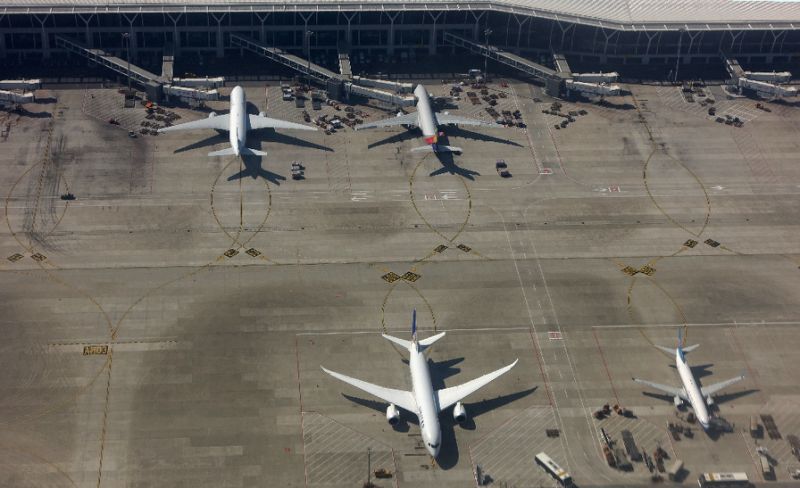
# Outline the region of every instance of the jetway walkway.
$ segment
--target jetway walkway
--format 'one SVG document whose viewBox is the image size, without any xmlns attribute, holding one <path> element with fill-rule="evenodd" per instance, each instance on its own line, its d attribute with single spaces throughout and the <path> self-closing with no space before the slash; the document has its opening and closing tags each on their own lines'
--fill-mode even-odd
<svg viewBox="0 0 800 488">
<path fill-rule="evenodd" d="M 0 103 L 31 103 L 35 101 L 35 98 L 33 92 L 16 92 L 4 90 L 0 90 Z"/>
<path fill-rule="evenodd" d="M 0 80 L 0 103 L 31 103 L 35 101 L 35 97 L 32 91 L 41 88 L 41 81 L 38 79 L 33 79 L 29 80 Z"/>
<path fill-rule="evenodd" d="M 352 72 L 352 68 L 350 60 L 350 46 L 346 43 L 340 43 L 338 47 L 338 57 L 339 67 L 341 75 L 351 80 L 353 76 Z"/>
<path fill-rule="evenodd" d="M 546 82 L 554 82 L 559 84 L 563 81 L 563 77 L 555 70 L 516 55 L 493 46 L 481 44 L 467 39 L 449 32 L 444 32 L 444 41 L 453 45 L 465 48 L 472 52 L 496 61 L 516 69 L 531 76 Z"/>
<path fill-rule="evenodd" d="M 56 45 L 126 77 L 130 77 L 131 81 L 143 86 L 149 98 L 155 101 L 160 101 L 163 95 L 193 100 L 219 100 L 219 94 L 217 90 L 202 90 L 172 85 L 172 80 L 165 77 L 157 75 L 99 49 L 90 48 L 74 40 L 61 36 L 55 36 Z M 171 74 L 172 59 L 165 59 L 162 68 L 166 74 Z"/>
<path fill-rule="evenodd" d="M 238 34 L 230 33 L 231 45 L 253 52 L 290 68 L 314 79 L 326 85 L 330 81 L 339 82 L 343 80 L 343 76 L 309 61 L 277 48 L 265 46 L 254 40 Z"/>
<path fill-rule="evenodd" d="M 389 91 L 402 92 L 409 89 L 410 84 L 401 84 L 380 80 L 371 80 L 353 76 L 352 82 L 346 72 L 349 68 L 349 56 L 339 55 L 340 64 L 343 74 L 339 74 L 294 55 L 277 48 L 265 46 L 256 40 L 237 34 L 230 35 L 232 45 L 245 49 L 290 68 L 323 84 L 327 91 L 329 98 L 340 99 L 344 96 L 356 95 L 378 100 L 396 106 L 411 106 L 416 102 L 413 96 L 407 96 Z"/>
<path fill-rule="evenodd" d="M 107 53 L 101 49 L 95 49 L 87 47 L 80 43 L 62 36 L 56 35 L 55 40 L 57 46 L 84 57 L 97 64 L 103 66 L 124 76 L 129 77 L 134 81 L 143 86 L 155 84 L 161 85 L 164 81 L 160 76 L 138 67 L 124 60 Z"/>
<path fill-rule="evenodd" d="M 535 78 L 544 81 L 547 93 L 553 96 L 559 96 L 562 91 L 596 95 L 602 96 L 613 95 L 619 95 L 621 88 L 617 85 L 610 85 L 600 82 L 592 81 L 598 78 L 598 74 L 573 74 L 564 56 L 560 54 L 554 54 L 555 70 L 494 46 L 481 44 L 451 33 L 445 32 L 443 36 L 445 42 L 467 49 L 471 52 L 488 58 L 515 69 Z"/>
<path fill-rule="evenodd" d="M 757 72 L 745 71 L 741 66 L 737 59 L 728 57 L 725 53 L 720 53 L 731 79 L 731 84 L 737 87 L 739 91 L 746 90 L 753 92 L 759 97 L 770 99 L 771 98 L 783 98 L 796 97 L 799 91 L 794 87 L 779 84 L 782 83 L 788 83 L 793 75 L 789 72 Z"/>
<path fill-rule="evenodd" d="M 29 80 L 0 80 L 0 90 L 35 90 L 41 88 L 41 81 L 38 79 L 31 79 Z"/>
</svg>

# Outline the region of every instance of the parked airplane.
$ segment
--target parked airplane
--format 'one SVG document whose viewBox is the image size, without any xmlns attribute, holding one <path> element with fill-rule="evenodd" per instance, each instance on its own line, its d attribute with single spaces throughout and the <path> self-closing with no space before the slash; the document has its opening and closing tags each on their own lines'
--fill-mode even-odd
<svg viewBox="0 0 800 488">
<path fill-rule="evenodd" d="M 400 417 L 399 407 L 417 416 L 426 449 L 435 458 L 439 455 L 441 440 L 441 432 L 438 415 L 442 411 L 454 405 L 453 415 L 455 420 L 460 423 L 466 421 L 467 415 L 461 400 L 510 370 L 515 366 L 518 360 L 503 368 L 463 384 L 439 390 L 433 389 L 427 361 L 424 351 L 438 340 L 445 336 L 444 332 L 422 340 L 417 340 L 416 329 L 416 310 L 414 310 L 412 321 L 412 340 L 408 341 L 384 334 L 383 337 L 409 350 L 409 362 L 412 384 L 412 391 L 397 390 L 372 384 L 334 372 L 322 367 L 323 371 L 338 379 L 373 395 L 389 403 L 386 413 L 387 420 L 392 425 L 396 424 Z"/>
<path fill-rule="evenodd" d="M 707 406 L 713 404 L 713 394 L 745 378 L 743 375 L 704 387 L 700 387 L 686 361 L 685 354 L 697 348 L 699 344 L 686 347 L 682 347 L 682 337 L 679 329 L 677 348 L 673 349 L 661 346 L 654 346 L 670 354 L 675 354 L 676 367 L 682 383 L 682 388 L 676 388 L 636 378 L 631 378 L 637 382 L 665 392 L 673 396 L 675 405 L 680 406 L 685 400 L 690 404 L 698 421 L 705 431 L 709 429 L 710 421 Z"/>
<path fill-rule="evenodd" d="M 355 130 L 396 126 L 401 125 L 419 127 L 422 131 L 425 141 L 427 145 L 412 149 L 412 151 L 455 152 L 462 153 L 462 148 L 438 144 L 439 125 L 454 124 L 489 127 L 498 127 L 494 123 L 463 117 L 455 116 L 445 113 L 435 114 L 431 106 L 430 96 L 424 86 L 420 84 L 415 88 L 414 93 L 417 100 L 417 112 L 356 126 Z"/>
<path fill-rule="evenodd" d="M 248 114 L 244 90 L 239 86 L 235 86 L 230 95 L 230 113 L 221 115 L 211 112 L 208 118 L 159 129 L 158 132 L 165 132 L 200 129 L 212 129 L 228 131 L 230 144 L 229 148 L 208 153 L 208 156 L 227 156 L 236 155 L 267 156 L 266 152 L 253 149 L 246 147 L 246 135 L 249 130 L 271 128 L 275 129 L 316 130 L 316 128 L 300 124 L 267 117 L 263 111 L 256 115 Z"/>
</svg>

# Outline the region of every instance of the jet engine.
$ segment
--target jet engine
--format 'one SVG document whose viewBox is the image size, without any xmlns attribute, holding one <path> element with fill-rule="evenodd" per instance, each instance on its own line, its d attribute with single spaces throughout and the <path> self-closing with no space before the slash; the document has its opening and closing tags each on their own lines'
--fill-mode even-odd
<svg viewBox="0 0 800 488">
<path fill-rule="evenodd" d="M 217 113 L 215 112 L 210 112 L 208 116 L 208 118 L 212 118 L 217 116 Z"/>
<path fill-rule="evenodd" d="M 460 424 L 466 421 L 467 415 L 465 408 L 461 402 L 458 402 L 455 406 L 453 410 L 453 416 L 454 420 Z"/>
<path fill-rule="evenodd" d="M 260 111 L 262 112 L 259 112 L 258 116 L 261 117 L 266 117 L 266 113 L 264 111 Z"/>
<path fill-rule="evenodd" d="M 706 398 L 706 402 L 708 406 L 710 406 L 714 404 L 714 400 L 712 396 L 710 395 L 709 394 Z"/>
<path fill-rule="evenodd" d="M 400 413 L 398 409 L 394 404 L 390 404 L 386 411 L 386 417 L 389 424 L 393 426 L 399 422 L 400 418 Z"/>
<path fill-rule="evenodd" d="M 676 395 L 673 400 L 676 407 L 681 407 L 683 403 L 683 401 L 680 397 Z"/>
</svg>

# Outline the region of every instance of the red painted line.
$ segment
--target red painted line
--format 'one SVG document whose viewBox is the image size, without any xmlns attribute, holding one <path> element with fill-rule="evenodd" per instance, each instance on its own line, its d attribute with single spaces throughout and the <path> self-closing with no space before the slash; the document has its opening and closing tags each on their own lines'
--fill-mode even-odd
<svg viewBox="0 0 800 488">
<path fill-rule="evenodd" d="M 616 404 L 620 404 L 619 398 L 615 387 L 613 383 L 613 380 L 611 375 L 600 344 L 595 330 L 593 327 L 592 332 L 599 352 L 607 375 L 616 401 Z"/>
<path fill-rule="evenodd" d="M 548 379 L 545 373 L 540 348 L 539 350 L 538 344 L 533 334 L 533 329 L 529 329 L 529 332 L 533 346 L 536 358 L 539 365 L 540 371 L 545 388 L 551 408 L 556 408 L 552 392 L 550 388 Z"/>
</svg>

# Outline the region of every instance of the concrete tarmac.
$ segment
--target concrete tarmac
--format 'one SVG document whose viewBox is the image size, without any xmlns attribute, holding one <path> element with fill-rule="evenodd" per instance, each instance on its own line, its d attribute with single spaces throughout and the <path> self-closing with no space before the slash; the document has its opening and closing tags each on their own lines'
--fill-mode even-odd
<svg viewBox="0 0 800 488">
<path fill-rule="evenodd" d="M 324 132 L 253 132 L 248 146 L 269 152 L 263 159 L 207 158 L 206 153 L 226 147 L 228 137 L 200 131 L 128 137 L 145 120 L 144 108 L 124 109 L 115 90 L 52 90 L 23 115 L 0 113 L 10 132 L 0 143 L 0 182 L 7 223 L 0 232 L 0 423 L 0 486 L 355 487 L 366 481 L 368 466 L 393 473 L 378 486 L 472 487 L 477 466 L 499 486 L 554 486 L 532 457 L 543 450 L 571 473 L 579 486 L 630 486 L 650 484 L 650 474 L 642 462 L 626 473 L 605 465 L 600 437 L 602 428 L 621 446 L 621 430 L 630 430 L 641 450 L 650 454 L 659 446 L 686 465 L 682 483 L 691 486 L 702 472 L 741 471 L 762 484 L 756 447 L 767 446 L 779 482 L 800 466 L 785 437 L 800 434 L 800 388 L 793 367 L 800 359 L 800 246 L 800 154 L 796 106 L 765 102 L 772 112 L 756 109 L 752 99 L 728 99 L 719 86 L 707 89 L 719 113 L 741 118 L 742 128 L 718 122 L 673 86 L 626 86 L 630 94 L 601 105 L 594 101 L 564 102 L 561 112 L 586 110 L 564 129 L 538 85 L 490 83 L 499 110 L 520 110 L 526 128 L 446 128 L 448 144 L 464 147 L 463 154 L 440 156 L 408 152 L 423 142 L 417 133 L 400 129 Z M 470 419 L 460 426 L 444 411 L 442 455 L 436 463 L 424 451 L 414 417 L 407 415 L 395 430 L 386 421 L 383 403 L 322 373 L 321 366 L 396 389 L 411 387 L 404 355 L 380 333 L 409 337 L 411 309 L 418 309 L 421 336 L 448 331 L 430 353 L 435 384 L 455 386 L 520 358 L 517 368 L 465 400 Z M 746 379 L 719 394 L 715 413 L 733 425 L 732 431 L 707 436 L 667 399 L 632 381 L 632 376 L 678 386 L 672 360 L 651 345 L 674 346 L 679 328 L 699 348 L 688 356 L 701 383 L 708 384 L 745 373 Z M 245 86 L 249 101 L 270 116 L 303 122 L 302 110 L 281 100 L 279 86 Z M 782 437 L 753 439 L 747 431 L 751 416 L 772 415 Z M 474 106 L 465 96 L 449 112 L 491 120 L 483 100 Z M 592 413 L 606 403 L 624 405 L 636 416 L 594 419 Z M 394 115 L 370 106 L 356 106 L 366 121 Z M 179 107 L 180 122 L 202 118 L 208 113 Z M 291 179 L 292 160 L 305 165 L 305 180 Z M 308 105 L 309 116 L 345 114 L 328 105 L 316 112 Z M 693 433 L 671 436 L 668 423 L 689 427 Z M 501 158 L 513 177 L 501 178 L 494 167 Z M 433 95 L 446 95 L 449 86 L 430 84 Z M 209 109 L 224 113 L 228 102 L 214 102 Z"/>
</svg>

